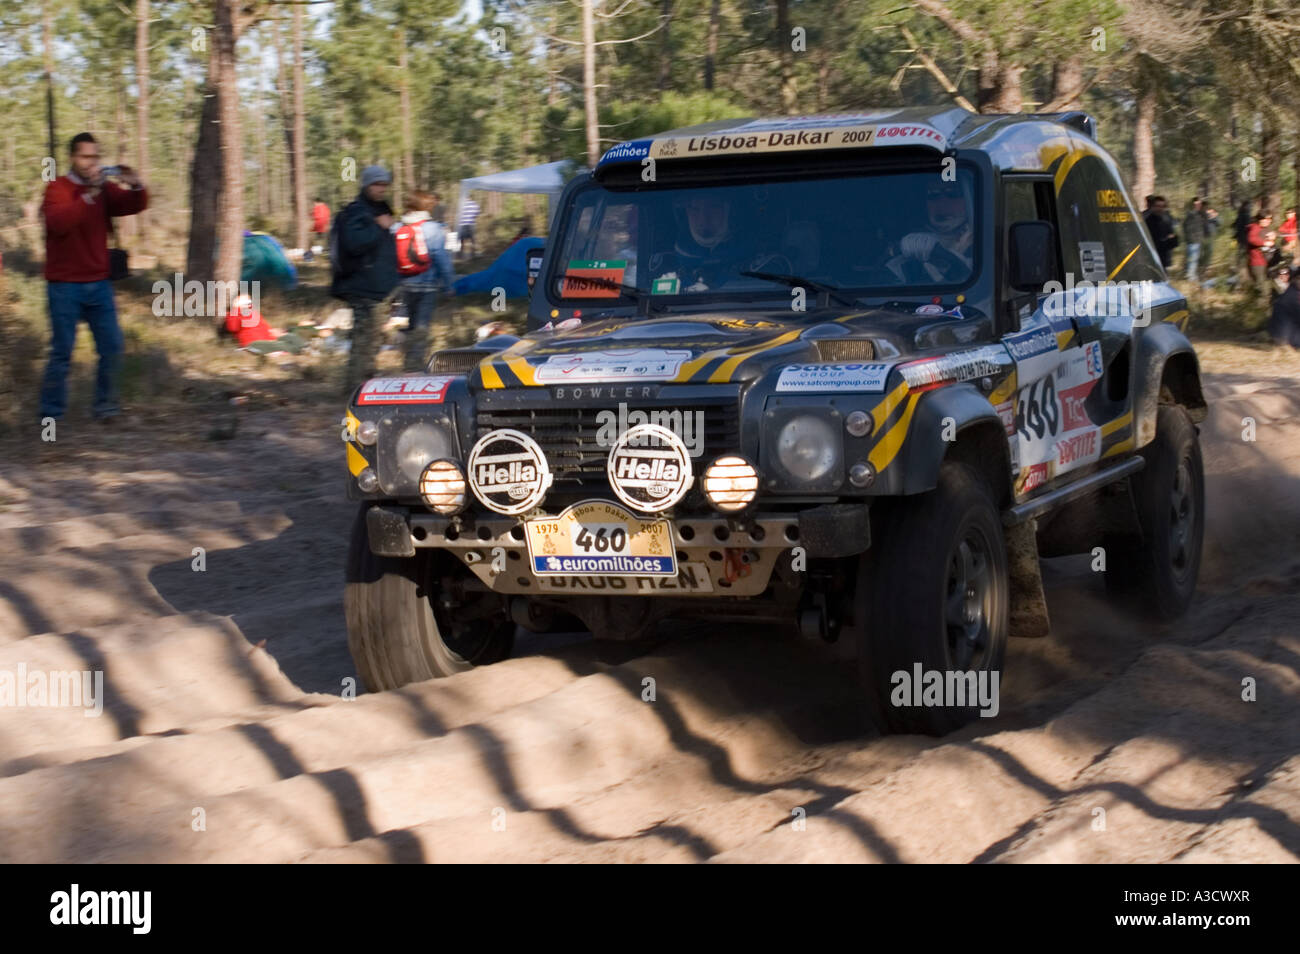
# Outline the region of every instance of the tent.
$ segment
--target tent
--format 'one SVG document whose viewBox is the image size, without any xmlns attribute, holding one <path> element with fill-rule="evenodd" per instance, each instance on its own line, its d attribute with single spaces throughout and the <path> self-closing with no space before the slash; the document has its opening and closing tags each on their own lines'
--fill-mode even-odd
<svg viewBox="0 0 1300 954">
<path fill-rule="evenodd" d="M 496 287 L 504 288 L 507 298 L 527 298 L 530 292 L 527 282 L 527 251 L 545 246 L 545 239 L 529 235 L 511 244 L 487 269 L 458 278 L 453 285 L 456 295 L 476 292 L 489 293 Z"/>
<path fill-rule="evenodd" d="M 462 208 L 470 190 L 480 190 L 510 193 L 543 194 L 548 197 L 548 223 L 553 216 L 557 199 L 568 181 L 580 168 L 571 160 L 563 160 L 536 166 L 462 179 L 457 211 Z"/>
<path fill-rule="evenodd" d="M 282 245 L 268 233 L 245 231 L 243 246 L 243 260 L 240 281 L 245 282 L 258 281 L 264 285 L 289 290 L 295 288 L 297 283 L 296 270 L 289 260 Z"/>
</svg>

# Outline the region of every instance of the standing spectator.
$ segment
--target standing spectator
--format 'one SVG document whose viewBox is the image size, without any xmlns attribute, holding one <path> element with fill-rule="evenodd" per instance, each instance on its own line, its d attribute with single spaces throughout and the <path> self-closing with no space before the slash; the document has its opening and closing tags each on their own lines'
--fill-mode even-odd
<svg viewBox="0 0 1300 954">
<path fill-rule="evenodd" d="M 1286 290 L 1275 300 L 1267 330 L 1275 344 L 1287 345 L 1300 350 L 1300 266 L 1294 266 L 1289 269 L 1289 281 Z"/>
<path fill-rule="evenodd" d="M 1247 234 L 1253 222 L 1252 205 L 1251 200 L 1246 200 L 1240 206 L 1234 221 L 1233 230 L 1234 237 L 1237 247 L 1237 255 L 1234 265 L 1234 270 L 1239 271 L 1244 267 L 1248 267 L 1249 251 L 1247 243 Z"/>
<path fill-rule="evenodd" d="M 1293 208 L 1286 211 L 1286 215 L 1278 230 L 1278 236 L 1283 256 L 1283 260 L 1289 264 L 1300 264 L 1300 226 L 1297 222 L 1297 211 Z"/>
<path fill-rule="evenodd" d="M 1194 197 L 1184 221 L 1184 236 L 1186 243 L 1186 279 L 1193 282 L 1197 281 L 1202 248 L 1208 239 L 1209 226 L 1203 200 L 1199 197 Z"/>
<path fill-rule="evenodd" d="M 1144 214 L 1144 219 L 1156 245 L 1163 266 L 1168 270 L 1172 263 L 1172 252 L 1179 242 L 1175 229 L 1173 219 L 1169 214 L 1167 200 L 1161 196 L 1148 196 L 1148 210 Z"/>
<path fill-rule="evenodd" d="M 402 275 L 400 287 L 409 320 L 404 360 L 404 371 L 422 370 L 425 365 L 432 319 L 439 289 L 450 290 L 455 277 L 451 260 L 445 248 L 445 228 L 432 218 L 436 196 L 426 191 L 418 190 L 411 193 L 406 202 L 406 210 L 396 231 L 398 268 Z"/>
<path fill-rule="evenodd" d="M 1213 257 L 1213 250 L 1217 236 L 1223 224 L 1217 211 L 1213 208 L 1206 208 L 1206 236 L 1201 253 L 1201 274 L 1209 274 Z"/>
<path fill-rule="evenodd" d="M 1269 230 L 1272 224 L 1272 217 L 1266 211 L 1255 215 L 1255 222 L 1248 228 L 1246 242 L 1248 250 L 1248 266 L 1255 289 L 1266 301 L 1269 296 L 1269 282 L 1267 274 L 1268 257 L 1273 245 L 1273 236 Z"/>
<path fill-rule="evenodd" d="M 433 209 L 431 213 L 431 217 L 433 221 L 441 225 L 446 226 L 446 207 L 442 202 L 439 194 L 434 193 L 432 197 L 433 201 Z"/>
<path fill-rule="evenodd" d="M 386 199 L 392 176 L 382 165 L 370 165 L 362 171 L 360 194 L 339 213 L 331 240 L 333 277 L 330 294 L 345 301 L 353 311 L 350 352 L 345 382 L 348 393 L 374 373 L 379 343 L 379 331 L 374 326 L 374 307 L 392 293 L 398 282 L 395 241 L 391 229 L 394 223 L 393 212 Z"/>
<path fill-rule="evenodd" d="M 80 320 L 86 320 L 96 344 L 98 363 L 93 411 L 94 418 L 106 423 L 120 412 L 117 396 L 117 381 L 123 344 L 109 272 L 107 237 L 112 218 L 136 214 L 147 208 L 148 194 L 136 173 L 127 166 L 118 166 L 118 174 L 129 190 L 106 180 L 99 163 L 101 151 L 91 133 L 80 133 L 70 141 L 71 169 L 46 187 L 42 206 L 46 235 L 45 273 L 51 326 L 51 346 L 40 395 L 40 417 L 60 419 L 66 410 L 67 394 L 66 380 Z"/>
<path fill-rule="evenodd" d="M 324 237 L 329 228 L 331 211 L 328 205 L 321 197 L 316 196 L 312 210 L 312 240 L 308 249 L 306 249 L 303 257 L 305 261 L 312 261 L 314 257 L 313 246 L 324 244 Z"/>
<path fill-rule="evenodd" d="M 467 257 L 472 257 L 467 251 L 468 245 L 474 245 L 476 251 L 475 233 L 476 221 L 480 213 L 480 207 L 473 199 L 467 196 L 462 204 L 458 220 L 458 236 L 460 244 L 460 252 Z"/>
</svg>

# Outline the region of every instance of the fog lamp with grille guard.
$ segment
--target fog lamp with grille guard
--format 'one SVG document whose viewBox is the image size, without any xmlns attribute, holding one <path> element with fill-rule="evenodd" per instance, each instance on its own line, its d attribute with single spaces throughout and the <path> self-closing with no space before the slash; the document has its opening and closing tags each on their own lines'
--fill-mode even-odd
<svg viewBox="0 0 1300 954">
<path fill-rule="evenodd" d="M 457 462 L 445 458 L 430 462 L 422 472 L 419 482 L 419 494 L 426 505 L 435 512 L 444 515 L 450 515 L 458 513 L 465 508 L 467 502 L 465 473 Z"/>
<path fill-rule="evenodd" d="M 759 478 L 756 469 L 745 458 L 735 455 L 727 455 L 715 459 L 704 472 L 702 483 L 704 495 L 717 510 L 728 513 L 738 512 L 750 506 L 756 500 Z"/>
</svg>

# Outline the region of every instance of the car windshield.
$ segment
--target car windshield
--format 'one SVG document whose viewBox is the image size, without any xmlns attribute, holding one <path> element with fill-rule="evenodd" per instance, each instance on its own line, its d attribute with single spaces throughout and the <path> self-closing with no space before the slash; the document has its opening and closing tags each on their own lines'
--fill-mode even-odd
<svg viewBox="0 0 1300 954">
<path fill-rule="evenodd" d="M 965 285 L 973 274 L 975 252 L 975 172 L 960 165 L 944 175 L 939 170 L 696 187 L 662 187 L 637 191 L 608 189 L 595 183 L 578 192 L 557 247 L 559 255 L 551 277 L 551 298 L 564 302 L 650 296 L 789 296 L 791 287 L 804 283 L 810 292 L 838 293 L 903 295 Z"/>
</svg>

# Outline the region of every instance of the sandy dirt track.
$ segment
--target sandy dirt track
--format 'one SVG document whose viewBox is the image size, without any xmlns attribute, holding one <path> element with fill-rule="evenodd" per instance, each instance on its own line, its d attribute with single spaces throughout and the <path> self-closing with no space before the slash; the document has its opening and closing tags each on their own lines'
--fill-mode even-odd
<svg viewBox="0 0 1300 954">
<path fill-rule="evenodd" d="M 75 439 L 6 460 L 0 474 L 0 670 L 104 670 L 106 707 L 98 719 L 69 708 L 0 708 L 0 860 L 8 862 L 161 861 L 361 862 L 366 861 L 1294 861 L 1300 853 L 1300 377 L 1206 376 L 1213 413 L 1202 429 L 1209 489 L 1209 527 L 1200 596 L 1180 626 L 1143 629 L 1110 608 L 1086 558 L 1046 563 L 1052 637 L 1011 642 L 1000 716 L 943 739 L 876 736 L 859 712 L 854 669 L 842 652 L 772 634 L 676 625 L 655 647 L 618 663 L 574 637 L 527 636 L 508 662 L 395 692 L 341 699 L 344 679 L 354 676 L 343 627 L 342 572 L 353 508 L 342 498 L 335 408 L 305 416 L 259 411 L 230 442 L 144 454 L 126 433 L 117 452 L 78 452 Z M 1256 419 L 1257 441 L 1242 442 L 1243 417 Z M 1241 701 L 1244 677 L 1256 680 L 1258 701 Z M 656 679 L 657 700 L 641 701 L 644 678 Z M 206 571 L 192 570 L 193 547 L 206 549 Z"/>
</svg>

